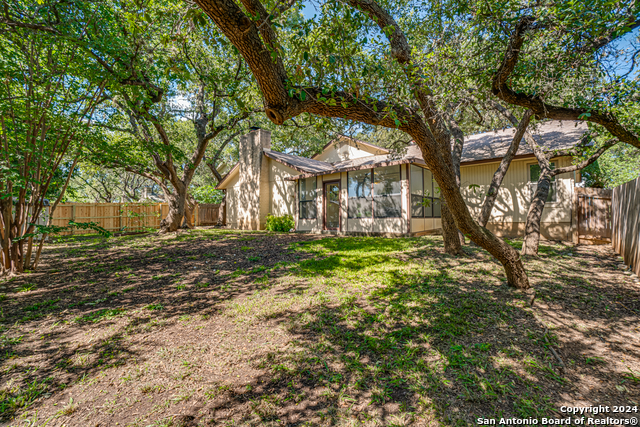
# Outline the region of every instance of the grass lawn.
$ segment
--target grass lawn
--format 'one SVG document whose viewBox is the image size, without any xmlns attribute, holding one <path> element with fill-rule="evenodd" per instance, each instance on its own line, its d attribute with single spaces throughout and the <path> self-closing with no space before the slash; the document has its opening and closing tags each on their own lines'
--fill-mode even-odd
<svg viewBox="0 0 640 427">
<path fill-rule="evenodd" d="M 0 283 L 0 426 L 339 426 L 474 425 L 478 417 L 568 417 L 559 411 L 562 406 L 640 405 L 640 285 L 620 265 L 619 259 L 608 247 L 553 245 L 541 247 L 541 258 L 525 261 L 537 297 L 532 308 L 527 303 L 527 296 L 507 288 L 501 266 L 479 247 L 467 246 L 468 257 L 445 256 L 441 237 L 399 238 L 337 237 L 198 229 L 175 236 L 133 236 L 105 239 L 73 239 L 46 246 L 40 271 Z M 638 417 L 638 412 L 598 416 Z"/>
</svg>

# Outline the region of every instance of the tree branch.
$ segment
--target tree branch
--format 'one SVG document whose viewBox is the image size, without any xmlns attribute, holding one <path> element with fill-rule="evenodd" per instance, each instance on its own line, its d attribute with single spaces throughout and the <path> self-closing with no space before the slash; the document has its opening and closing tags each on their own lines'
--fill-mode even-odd
<svg viewBox="0 0 640 427">
<path fill-rule="evenodd" d="M 637 136 L 621 125 L 615 116 L 608 112 L 591 110 L 584 108 L 571 108 L 555 106 L 544 102 L 540 96 L 530 95 L 520 91 L 516 92 L 508 85 L 508 81 L 517 65 L 524 42 L 524 34 L 535 26 L 535 19 L 531 17 L 523 17 L 517 24 L 513 33 L 510 38 L 506 52 L 502 63 L 494 76 L 492 83 L 492 93 L 499 98 L 510 104 L 520 106 L 532 110 L 537 119 L 546 118 L 558 120 L 584 120 L 598 124 L 607 129 L 610 133 L 621 141 L 640 148 L 640 141 Z"/>
<path fill-rule="evenodd" d="M 529 124 L 532 114 L 531 110 L 527 110 L 519 124 L 510 146 L 508 150 L 494 174 L 484 200 L 479 218 L 479 222 L 483 227 L 487 224 L 496 201 L 499 189 L 511 163 L 517 153 L 521 141 Z"/>
<path fill-rule="evenodd" d="M 561 168 L 558 168 L 551 170 L 551 176 L 554 176 L 583 169 L 588 166 L 594 162 L 605 152 L 610 148 L 619 143 L 619 141 L 616 137 L 607 141 L 595 152 L 588 158 L 584 160 L 577 164 Z"/>
</svg>

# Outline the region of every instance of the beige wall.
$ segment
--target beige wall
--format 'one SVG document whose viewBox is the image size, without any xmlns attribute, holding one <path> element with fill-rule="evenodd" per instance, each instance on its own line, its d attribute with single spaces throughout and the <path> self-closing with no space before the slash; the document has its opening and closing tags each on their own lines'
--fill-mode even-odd
<svg viewBox="0 0 640 427">
<path fill-rule="evenodd" d="M 548 240 L 571 240 L 571 223 L 560 223 L 546 222 L 541 224 L 541 238 Z M 525 233 L 526 222 L 496 222 L 492 223 L 488 223 L 487 228 L 495 234 L 501 237 L 522 237 Z"/>
<path fill-rule="evenodd" d="M 228 226 L 234 229 L 238 228 L 238 215 L 239 205 L 238 201 L 239 181 L 239 175 L 237 172 L 230 180 L 228 184 L 226 189 L 227 223 Z"/>
<path fill-rule="evenodd" d="M 425 231 L 441 229 L 441 218 L 411 218 L 411 232 L 413 233 Z"/>
<path fill-rule="evenodd" d="M 268 171 L 269 203 L 268 213 L 278 216 L 285 215 L 295 215 L 296 181 L 289 181 L 284 178 L 300 174 L 298 171 L 269 158 L 268 163 L 269 173 Z"/>
<path fill-rule="evenodd" d="M 252 187 L 258 196 L 255 201 L 252 197 L 242 196 L 245 190 L 241 189 L 242 178 L 239 172 L 232 177 L 227 185 L 227 223 L 232 228 L 248 228 L 247 224 L 251 224 L 252 229 L 264 229 L 268 213 L 278 216 L 285 215 L 295 215 L 296 182 L 284 179 L 290 176 L 299 175 L 297 171 L 263 155 L 260 167 L 259 184 Z M 252 215 L 250 222 L 242 222 L 243 214 L 245 218 Z M 258 209 L 252 208 L 251 203 L 257 204 Z"/>
<path fill-rule="evenodd" d="M 513 237 L 523 235 L 530 201 L 532 196 L 529 185 L 529 165 L 537 163 L 535 159 L 514 160 L 505 176 L 487 227 L 500 235 Z M 574 173 L 568 173 L 556 177 L 557 185 L 557 203 L 546 203 L 542 218 L 541 228 L 542 236 L 548 239 L 559 240 L 570 240 L 570 233 L 572 217 L 574 178 Z M 461 190 L 473 216 L 479 215 L 484 196 L 488 188 L 494 173 L 499 163 L 495 162 L 461 167 Z M 553 160 L 557 167 L 569 166 L 572 160 L 568 157 Z M 468 187 L 473 184 L 480 186 L 475 189 Z"/>
<path fill-rule="evenodd" d="M 259 129 L 253 131 L 246 135 L 241 136 L 239 147 L 239 162 L 238 167 L 225 186 L 227 193 L 227 221 L 230 228 L 245 229 L 262 229 L 270 206 L 269 160 L 263 153 L 263 148 L 270 148 L 270 132 Z"/>
<path fill-rule="evenodd" d="M 350 218 L 348 224 L 347 232 L 368 233 L 382 233 L 405 234 L 407 233 L 407 224 L 406 219 L 402 218 Z"/>
<path fill-rule="evenodd" d="M 285 179 L 299 172 L 263 155 L 260 147 L 260 159 L 250 151 L 246 151 L 238 172 L 232 177 L 227 185 L 227 221 L 231 228 L 264 228 L 267 214 L 282 215 L 289 214 L 296 217 L 297 205 L 297 183 Z M 319 232 L 323 231 L 323 182 L 339 180 L 341 184 L 341 232 L 376 233 L 407 233 L 409 183 L 406 165 L 401 166 L 402 193 L 402 218 L 374 218 L 348 219 L 347 214 L 348 191 L 347 186 L 347 173 L 338 173 L 317 177 L 316 196 L 317 219 L 296 219 L 296 227 L 298 231 Z M 515 160 L 504 179 L 488 225 L 489 229 L 503 236 L 523 235 L 531 195 L 529 185 L 529 164 L 535 164 L 535 159 Z M 574 173 L 557 176 L 557 202 L 546 204 L 542 219 L 541 229 L 543 238 L 557 240 L 570 240 L 574 181 Z M 479 215 L 482 201 L 499 162 L 461 166 L 461 190 L 473 216 Z M 336 150 L 328 150 L 317 159 L 329 162 L 333 155 L 338 160 L 342 160 L 341 156 L 370 156 L 370 152 L 358 149 L 345 142 L 338 142 Z M 418 233 L 441 229 L 441 220 L 437 218 L 412 219 L 410 233 Z M 557 168 L 570 165 L 571 158 L 554 159 Z M 256 148 L 262 144 L 259 139 L 252 141 Z M 475 189 L 470 185 L 479 185 Z"/>
<path fill-rule="evenodd" d="M 340 140 L 335 143 L 317 156 L 314 159 L 330 163 L 334 163 L 352 159 L 370 156 L 384 153 L 380 150 L 376 150 L 372 148 L 362 146 L 360 147 L 355 147 L 353 142 L 349 142 L 345 140 Z"/>
</svg>

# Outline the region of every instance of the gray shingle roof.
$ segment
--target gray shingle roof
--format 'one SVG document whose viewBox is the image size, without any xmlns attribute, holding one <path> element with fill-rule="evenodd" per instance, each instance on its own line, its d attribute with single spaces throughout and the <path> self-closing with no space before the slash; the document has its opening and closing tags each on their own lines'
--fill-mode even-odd
<svg viewBox="0 0 640 427">
<path fill-rule="evenodd" d="M 406 163 L 413 161 L 424 163 L 421 152 L 417 146 L 408 146 L 405 154 L 401 157 L 394 157 L 391 155 L 383 155 L 369 156 L 347 160 L 333 164 L 333 166 L 336 172 L 356 168 L 362 168 L 382 166 L 387 163 L 391 164 Z"/>
<path fill-rule="evenodd" d="M 504 129 L 504 130 L 488 132 L 469 136 L 465 140 L 461 163 L 483 160 L 498 159 L 503 157 L 506 153 L 516 132 L 515 128 Z M 587 130 L 587 126 L 585 122 L 563 121 L 552 121 L 539 124 L 535 129 L 531 131 L 538 143 L 549 149 L 563 150 L 571 148 L 576 145 Z M 532 151 L 523 139 L 516 155 L 532 154 Z"/>
<path fill-rule="evenodd" d="M 307 176 L 320 175 L 337 172 L 378 167 L 388 165 L 410 163 L 419 163 L 424 164 L 421 151 L 417 145 L 412 145 L 407 147 L 402 157 L 395 157 L 391 154 L 377 155 L 357 158 L 333 164 L 290 154 L 264 149 L 265 155 L 298 171 L 302 174 L 288 178 L 294 180 Z M 501 159 L 506 153 L 517 129 L 510 128 L 501 130 L 487 132 L 466 137 L 461 162 L 466 163 Z M 588 128 L 585 122 L 563 121 L 550 121 L 539 124 L 535 129 L 530 131 L 541 145 L 548 149 L 563 150 L 572 148 L 578 143 Z M 523 139 L 517 152 L 517 156 L 531 155 L 532 151 Z M 229 172 L 228 177 L 237 166 Z"/>
<path fill-rule="evenodd" d="M 264 149 L 264 154 L 269 157 L 284 164 L 293 168 L 294 169 L 304 173 L 317 173 L 329 171 L 335 167 L 328 163 L 312 159 L 275 151 L 268 149 Z"/>
<path fill-rule="evenodd" d="M 501 159 L 506 153 L 516 132 L 515 127 L 496 131 L 492 131 L 466 137 L 461 160 L 461 164 L 479 161 Z M 530 130 L 536 140 L 543 146 L 548 149 L 562 150 L 571 148 L 578 143 L 588 128 L 584 122 L 564 121 L 565 122 L 553 121 L 540 124 L 534 129 Z M 334 164 L 332 170 L 313 173 L 302 174 L 305 176 L 316 175 L 377 167 L 388 165 L 410 163 L 424 163 L 421 151 L 417 145 L 409 145 L 401 158 L 394 158 L 390 155 L 384 155 L 370 156 L 348 160 Z M 516 156 L 530 155 L 533 153 L 523 138 Z M 297 179 L 303 176 L 289 178 Z"/>
</svg>

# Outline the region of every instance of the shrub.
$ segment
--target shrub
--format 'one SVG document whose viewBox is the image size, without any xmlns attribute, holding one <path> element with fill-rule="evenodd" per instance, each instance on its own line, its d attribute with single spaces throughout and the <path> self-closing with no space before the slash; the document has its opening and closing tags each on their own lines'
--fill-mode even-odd
<svg viewBox="0 0 640 427">
<path fill-rule="evenodd" d="M 266 230 L 271 231 L 287 232 L 291 229 L 295 229 L 295 221 L 291 215 L 275 216 L 268 213 L 266 224 Z"/>
<path fill-rule="evenodd" d="M 215 189 L 215 185 L 205 185 L 191 189 L 191 193 L 196 201 L 201 204 L 220 204 L 224 196 L 224 191 Z"/>
</svg>

